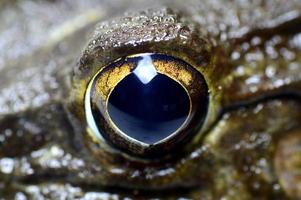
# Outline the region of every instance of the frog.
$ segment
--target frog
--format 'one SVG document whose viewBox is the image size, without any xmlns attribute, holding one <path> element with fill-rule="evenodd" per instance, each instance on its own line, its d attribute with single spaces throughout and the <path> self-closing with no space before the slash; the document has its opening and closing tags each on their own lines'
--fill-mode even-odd
<svg viewBox="0 0 301 200">
<path fill-rule="evenodd" d="M 5 28 L 1 28 L 0 89 L 0 199 L 241 199 L 301 199 L 301 111 L 301 4 L 299 0 L 281 1 L 206 0 L 168 1 L 88 1 L 3 1 L 0 14 Z M 210 103 L 205 128 L 195 131 L 195 136 L 185 144 L 176 146 L 177 151 L 166 158 L 140 158 L 116 148 L 106 141 L 99 141 L 87 133 L 84 104 L 84 99 L 87 83 L 101 66 L 105 66 L 119 58 L 140 53 L 160 53 L 177 57 L 195 66 L 204 76 L 207 83 Z"/>
</svg>

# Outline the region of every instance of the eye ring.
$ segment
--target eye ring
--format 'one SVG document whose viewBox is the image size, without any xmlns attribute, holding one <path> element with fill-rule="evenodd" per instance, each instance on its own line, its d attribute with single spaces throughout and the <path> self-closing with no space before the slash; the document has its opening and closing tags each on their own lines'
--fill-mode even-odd
<svg viewBox="0 0 301 200">
<path fill-rule="evenodd" d="M 162 54 L 143 53 L 145 54 L 136 54 L 119 59 L 97 72 L 89 83 L 85 95 L 85 111 L 89 134 L 96 141 L 106 142 L 119 149 L 129 154 L 141 157 L 155 157 L 167 155 L 177 150 L 179 146 L 188 142 L 201 128 L 206 119 L 209 105 L 208 88 L 204 78 L 201 73 L 196 70 L 187 63 L 180 59 Z M 186 118 L 177 129 L 159 141 L 152 143 L 144 143 L 130 136 L 119 128 L 110 115 L 108 107 L 111 96 L 117 86 L 127 77 L 134 73 L 138 68 L 138 61 L 142 58 L 150 58 L 157 73 L 164 75 L 179 85 L 185 91 L 188 96 L 189 102 L 189 111 Z M 95 114 L 95 109 L 98 109 L 98 115 Z"/>
</svg>

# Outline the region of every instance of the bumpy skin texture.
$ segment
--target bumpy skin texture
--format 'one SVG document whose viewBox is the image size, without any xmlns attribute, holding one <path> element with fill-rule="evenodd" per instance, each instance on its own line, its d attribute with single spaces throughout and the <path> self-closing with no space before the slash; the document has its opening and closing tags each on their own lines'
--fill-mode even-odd
<svg viewBox="0 0 301 200">
<path fill-rule="evenodd" d="M 7 17 L 3 18 L 0 41 L 0 127 L 0 196 L 5 199 L 25 197 L 33 199 L 68 199 L 81 198 L 85 199 L 122 198 L 178 198 L 183 197 L 196 199 L 300 199 L 301 183 L 300 175 L 301 111 L 301 4 L 299 0 L 283 1 L 224 1 L 220 0 L 206 1 L 171 1 L 151 3 L 142 1 L 104 1 L 100 4 L 95 1 L 66 1 L 59 2 L 4 1 L 0 14 Z M 179 57 L 193 65 L 205 76 L 210 92 L 212 104 L 207 131 L 199 135 L 173 159 L 157 162 L 136 160 L 122 154 L 106 144 L 95 145 L 87 138 L 84 130 L 86 122 L 83 116 L 83 95 L 86 84 L 95 72 L 118 57 L 148 51 L 166 53 Z M 95 33 L 86 40 L 86 35 L 99 20 L 104 21 L 97 25 Z M 126 10 L 132 10 L 131 14 L 122 14 Z M 23 18 L 25 27 L 18 24 Z M 36 28 L 40 26 L 43 31 L 39 33 Z M 39 13 L 43 13 L 42 18 L 36 17 Z M 112 20 L 105 21 L 112 17 L 117 17 Z"/>
</svg>

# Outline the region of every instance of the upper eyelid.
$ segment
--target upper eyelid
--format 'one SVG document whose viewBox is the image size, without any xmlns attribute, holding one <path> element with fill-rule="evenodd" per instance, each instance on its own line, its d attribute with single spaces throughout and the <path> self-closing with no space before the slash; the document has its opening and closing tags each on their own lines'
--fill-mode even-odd
<svg viewBox="0 0 301 200">
<path fill-rule="evenodd" d="M 168 9 L 162 9 L 160 10 L 149 10 L 142 12 L 125 16 L 114 20 L 105 22 L 98 24 L 92 38 L 90 40 L 77 67 L 78 72 L 79 71 L 87 69 L 88 63 L 92 64 L 95 60 L 95 58 L 99 61 L 98 66 L 104 66 L 113 61 L 121 57 L 133 54 L 149 52 L 153 52 L 171 54 L 170 50 L 176 51 L 175 49 L 183 54 L 189 55 L 192 57 L 196 57 L 197 65 L 201 65 L 208 60 L 209 42 L 204 34 L 199 31 L 199 27 L 196 27 L 192 22 L 188 22 L 181 14 Z M 176 57 L 178 55 L 172 55 Z"/>
</svg>

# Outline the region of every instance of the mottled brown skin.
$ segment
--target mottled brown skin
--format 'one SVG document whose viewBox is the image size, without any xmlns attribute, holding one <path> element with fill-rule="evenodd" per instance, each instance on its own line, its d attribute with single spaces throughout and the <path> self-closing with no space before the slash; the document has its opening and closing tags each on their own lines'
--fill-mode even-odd
<svg viewBox="0 0 301 200">
<path fill-rule="evenodd" d="M 4 29 L 0 28 L 0 111 L 0 197 L 6 199 L 25 197 L 32 199 L 71 199 L 78 198 L 89 199 L 122 198 L 127 197 L 136 199 L 151 198 L 173 199 L 181 197 L 195 199 L 301 199 L 300 163 L 301 129 L 301 5 L 300 0 L 253 1 L 223 0 L 158 2 L 130 1 L 104 2 L 100 4 L 95 1 L 65 1 L 14 2 L 4 1 L 0 14 Z M 178 57 L 189 63 L 203 74 L 209 87 L 211 105 L 207 122 L 188 145 L 179 148 L 177 154 L 162 160 L 141 160 L 122 153 L 104 142 L 95 142 L 85 133 L 86 124 L 83 114 L 83 94 L 90 77 L 103 66 L 122 56 L 144 52 L 160 52 Z M 86 37 L 97 21 L 102 21 L 92 36 Z M 123 14 L 127 10 L 133 10 L 132 14 Z M 39 33 L 38 26 L 44 31 Z"/>
</svg>

